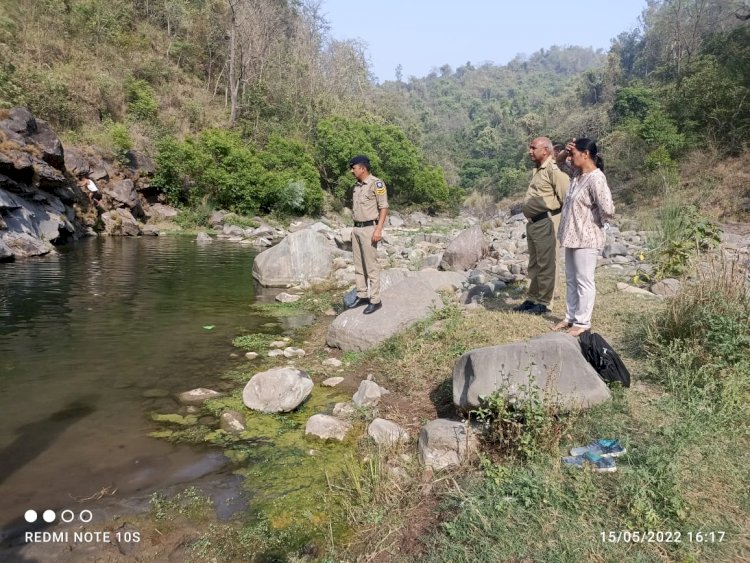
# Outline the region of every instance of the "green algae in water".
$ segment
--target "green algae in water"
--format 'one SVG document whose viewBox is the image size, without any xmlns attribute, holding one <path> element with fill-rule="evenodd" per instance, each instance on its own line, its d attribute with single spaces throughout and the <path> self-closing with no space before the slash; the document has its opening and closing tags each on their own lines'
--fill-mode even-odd
<svg viewBox="0 0 750 563">
<path fill-rule="evenodd" d="M 307 420 L 314 414 L 329 412 L 334 403 L 349 400 L 348 396 L 332 390 L 315 387 L 307 401 L 292 413 L 264 414 L 248 410 L 238 395 L 210 400 L 207 405 L 208 410 L 216 412 L 230 409 L 245 413 L 246 431 L 237 436 L 230 436 L 222 431 L 213 432 L 206 438 L 225 447 L 225 456 L 240 465 L 236 472 L 244 476 L 246 489 L 250 497 L 254 517 L 267 521 L 271 529 L 297 535 L 296 529 L 310 539 L 329 537 L 331 533 L 340 538 L 347 532 L 342 506 L 329 492 L 329 478 L 334 478 L 341 474 L 355 447 L 356 439 L 363 431 L 362 426 L 355 426 L 343 442 L 313 439 L 304 435 Z"/>
<path fill-rule="evenodd" d="M 153 421 L 180 425 L 185 426 L 197 424 L 198 420 L 198 416 L 190 415 L 184 416 L 177 414 L 164 414 L 152 413 L 151 417 Z"/>
</svg>

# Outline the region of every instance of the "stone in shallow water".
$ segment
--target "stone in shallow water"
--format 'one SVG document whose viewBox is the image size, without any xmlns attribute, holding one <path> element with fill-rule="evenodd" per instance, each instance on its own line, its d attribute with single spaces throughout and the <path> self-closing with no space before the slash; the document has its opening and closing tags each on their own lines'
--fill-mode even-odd
<svg viewBox="0 0 750 563">
<path fill-rule="evenodd" d="M 322 386 L 333 387 L 339 384 L 344 381 L 344 377 L 332 377 L 325 380 L 320 384 L 324 385 Z"/>
<path fill-rule="evenodd" d="M 220 418 L 220 426 L 222 430 L 232 434 L 238 434 L 246 430 L 244 415 L 236 411 L 231 410 L 223 413 Z"/>
<path fill-rule="evenodd" d="M 221 396 L 222 394 L 214 390 L 203 388 L 197 388 L 179 394 L 177 397 L 179 403 L 183 405 L 200 405 L 207 400 Z"/>
<path fill-rule="evenodd" d="M 288 412 L 298 407 L 310 394 L 314 385 L 307 372 L 291 367 L 281 367 L 257 373 L 252 377 L 243 390 L 243 402 L 249 408 L 254 410 L 268 413 L 279 412 Z"/>
<path fill-rule="evenodd" d="M 305 431 L 305 435 L 312 435 L 322 439 L 333 439 L 341 441 L 344 439 L 348 431 L 352 428 L 351 424 L 338 418 L 329 415 L 321 414 L 315 414 L 307 422 Z"/>
</svg>

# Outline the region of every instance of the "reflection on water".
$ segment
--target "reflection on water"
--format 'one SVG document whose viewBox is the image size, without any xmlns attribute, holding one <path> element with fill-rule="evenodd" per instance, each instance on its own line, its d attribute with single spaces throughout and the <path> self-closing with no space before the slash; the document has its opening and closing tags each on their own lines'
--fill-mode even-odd
<svg viewBox="0 0 750 563">
<path fill-rule="evenodd" d="M 0 265 L 0 527 L 29 508 L 42 509 L 62 506 L 73 497 L 86 497 L 106 487 L 126 486 L 142 459 L 160 459 L 161 477 L 199 454 L 145 437 L 150 427 L 148 412 L 169 405 L 170 399 L 144 399 L 144 390 L 158 388 L 173 392 L 214 384 L 222 372 L 243 360 L 230 358 L 232 337 L 254 331 L 271 320 L 252 313 L 254 290 L 251 275 L 253 249 L 218 241 L 210 245 L 196 245 L 191 237 L 90 239 L 61 250 L 59 255 Z"/>
</svg>

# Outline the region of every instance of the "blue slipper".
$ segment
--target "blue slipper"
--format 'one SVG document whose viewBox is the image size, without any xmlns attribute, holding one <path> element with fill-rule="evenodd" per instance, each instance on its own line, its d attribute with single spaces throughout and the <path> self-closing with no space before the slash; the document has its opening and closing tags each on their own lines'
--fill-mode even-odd
<svg viewBox="0 0 750 563">
<path fill-rule="evenodd" d="M 591 452 L 585 452 L 584 454 L 576 456 L 562 458 L 562 462 L 568 466 L 582 468 L 585 466 L 589 466 L 594 472 L 615 472 L 617 469 L 614 459 L 598 455 Z"/>
<path fill-rule="evenodd" d="M 615 439 L 600 439 L 581 447 L 572 448 L 570 451 L 571 456 L 580 456 L 588 452 L 604 457 L 617 457 L 626 453 L 626 449 Z"/>
</svg>

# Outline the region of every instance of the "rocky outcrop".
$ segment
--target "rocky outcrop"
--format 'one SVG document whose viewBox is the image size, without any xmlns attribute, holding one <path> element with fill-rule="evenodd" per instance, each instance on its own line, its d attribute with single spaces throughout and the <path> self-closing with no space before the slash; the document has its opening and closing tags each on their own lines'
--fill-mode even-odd
<svg viewBox="0 0 750 563">
<path fill-rule="evenodd" d="M 392 446 L 401 442 L 405 442 L 409 440 L 408 432 L 394 422 L 379 418 L 375 418 L 368 427 L 368 435 L 374 440 L 376 444 L 383 446 Z"/>
<path fill-rule="evenodd" d="M 433 311 L 443 307 L 442 301 L 437 293 L 419 280 L 407 278 L 381 294 L 383 307 L 371 315 L 363 315 L 362 308 L 348 310 L 339 315 L 329 327 L 326 340 L 329 346 L 337 347 L 345 351 L 363 351 L 372 348 L 403 329 L 426 317 Z"/>
<path fill-rule="evenodd" d="M 326 279 L 332 271 L 332 246 L 327 237 L 321 233 L 308 229 L 303 229 L 289 235 L 277 245 L 262 252 L 254 259 L 252 272 L 254 277 L 262 286 L 271 287 L 282 287 L 292 284 Z"/>
<path fill-rule="evenodd" d="M 528 399 L 530 393 L 535 393 L 561 410 L 569 410 L 594 406 L 609 399 L 611 395 L 606 385 L 583 356 L 577 339 L 566 334 L 552 333 L 539 336 L 525 342 L 475 349 L 466 353 L 456 362 L 453 373 L 453 400 L 455 405 L 465 411 L 477 408 L 482 399 L 498 391 L 513 401 Z"/>
<path fill-rule="evenodd" d="M 62 145 L 52 129 L 45 121 L 37 119 L 25 108 L 14 108 L 10 110 L 0 110 L 0 261 L 45 254 L 53 251 L 53 245 L 83 235 L 83 229 L 76 219 L 72 205 L 78 196 L 70 177 L 65 175 L 65 159 Z"/>
</svg>

